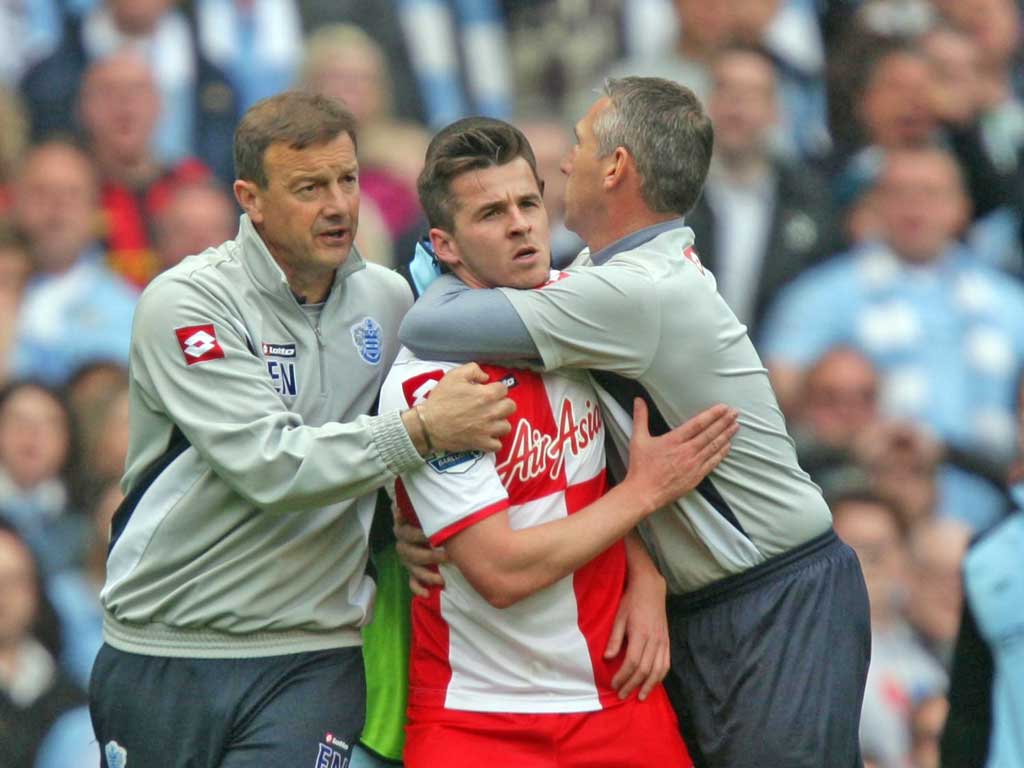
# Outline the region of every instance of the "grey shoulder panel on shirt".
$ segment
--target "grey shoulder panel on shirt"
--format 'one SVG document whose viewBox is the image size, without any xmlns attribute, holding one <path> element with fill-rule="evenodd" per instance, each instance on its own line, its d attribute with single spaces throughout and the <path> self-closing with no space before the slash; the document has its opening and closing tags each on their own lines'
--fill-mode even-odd
<svg viewBox="0 0 1024 768">
<path fill-rule="evenodd" d="M 402 323 L 399 334 L 401 342 L 421 359 L 463 362 L 483 360 L 496 361 L 537 359 L 539 353 L 524 323 L 507 297 L 498 289 L 472 289 L 452 275 L 444 275 L 436 280 L 413 306 Z"/>
</svg>

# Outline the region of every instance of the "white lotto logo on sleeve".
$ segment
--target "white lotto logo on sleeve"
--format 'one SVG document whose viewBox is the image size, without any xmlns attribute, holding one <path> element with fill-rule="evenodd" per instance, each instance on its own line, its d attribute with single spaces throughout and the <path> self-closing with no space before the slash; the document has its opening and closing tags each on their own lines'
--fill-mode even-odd
<svg viewBox="0 0 1024 768">
<path fill-rule="evenodd" d="M 187 364 L 191 365 L 225 357 L 224 352 L 217 339 L 213 323 L 176 329 L 175 333 Z"/>
</svg>

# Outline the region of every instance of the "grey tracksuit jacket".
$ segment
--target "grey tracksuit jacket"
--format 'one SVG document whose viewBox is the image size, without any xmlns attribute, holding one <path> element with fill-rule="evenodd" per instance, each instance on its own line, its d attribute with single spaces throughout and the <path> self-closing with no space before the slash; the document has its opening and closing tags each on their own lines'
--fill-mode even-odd
<svg viewBox="0 0 1024 768">
<path fill-rule="evenodd" d="M 106 642 L 124 651 L 164 656 L 235 658 L 303 652 L 359 644 L 359 627 L 368 620 L 375 585 L 365 573 L 368 535 L 377 488 L 422 463 L 396 412 L 371 417 L 379 388 L 397 353 L 397 327 L 413 299 L 401 276 L 362 260 L 354 249 L 339 271 L 319 317 L 300 306 L 248 217 L 242 215 L 237 239 L 188 259 L 155 279 L 142 295 L 133 322 L 130 362 L 130 442 L 123 488 L 128 497 L 115 515 L 103 597 Z"/>
</svg>

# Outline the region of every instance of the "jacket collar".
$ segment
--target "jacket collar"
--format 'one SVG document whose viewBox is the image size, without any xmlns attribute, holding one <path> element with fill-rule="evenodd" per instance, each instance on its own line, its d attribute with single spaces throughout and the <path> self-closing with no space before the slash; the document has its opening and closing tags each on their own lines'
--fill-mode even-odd
<svg viewBox="0 0 1024 768">
<path fill-rule="evenodd" d="M 639 247 L 665 232 L 684 227 L 684 221 L 682 217 L 648 226 L 633 232 L 606 246 L 590 256 L 592 263 L 599 266 L 607 262 L 616 255 Z"/>
<path fill-rule="evenodd" d="M 247 214 L 241 214 L 239 230 L 236 240 L 242 248 L 244 265 L 261 289 L 272 294 L 283 295 L 292 293 L 284 273 L 270 253 L 268 248 Z M 366 268 L 366 263 L 354 245 L 343 264 L 336 271 L 329 297 L 335 292 L 348 276 Z"/>
</svg>

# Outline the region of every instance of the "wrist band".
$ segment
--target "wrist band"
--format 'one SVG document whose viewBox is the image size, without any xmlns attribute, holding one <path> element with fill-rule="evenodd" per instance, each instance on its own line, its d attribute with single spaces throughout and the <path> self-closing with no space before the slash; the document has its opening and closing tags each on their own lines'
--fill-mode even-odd
<svg viewBox="0 0 1024 768">
<path fill-rule="evenodd" d="M 420 404 L 413 409 L 416 413 L 419 421 L 421 425 L 428 454 L 434 454 L 436 451 L 431 439 L 430 432 L 428 428 L 426 420 L 421 410 Z"/>
</svg>

